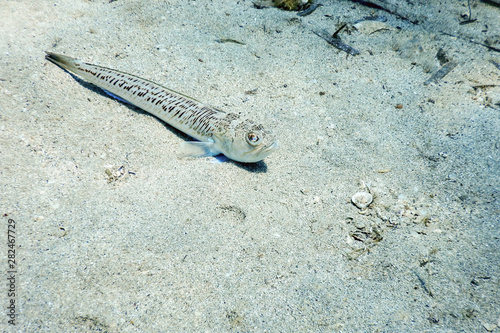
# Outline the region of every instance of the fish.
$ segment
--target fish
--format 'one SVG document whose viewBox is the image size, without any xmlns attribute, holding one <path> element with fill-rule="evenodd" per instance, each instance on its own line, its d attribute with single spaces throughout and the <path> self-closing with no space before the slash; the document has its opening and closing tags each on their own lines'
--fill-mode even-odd
<svg viewBox="0 0 500 333">
<path fill-rule="evenodd" d="M 244 163 L 253 163 L 260 162 L 278 148 L 278 142 L 276 137 L 271 131 L 256 123 L 237 114 L 223 111 L 205 104 L 183 94 L 137 76 L 113 69 L 87 63 L 75 58 L 46 51 L 46 59 L 70 73 L 74 74 L 100 88 L 112 97 L 138 107 L 162 120 L 169 125 L 199 141 L 186 141 L 181 144 L 181 155 L 193 157 L 216 156 L 222 154 L 234 161 Z"/>
</svg>

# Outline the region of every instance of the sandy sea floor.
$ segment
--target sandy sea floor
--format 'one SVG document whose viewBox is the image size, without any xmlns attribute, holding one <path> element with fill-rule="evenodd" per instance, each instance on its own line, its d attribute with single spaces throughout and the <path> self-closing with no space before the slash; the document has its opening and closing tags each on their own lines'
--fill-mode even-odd
<svg viewBox="0 0 500 333">
<path fill-rule="evenodd" d="M 500 132 L 500 8 L 484 2 L 472 1 L 473 23 L 458 24 L 468 18 L 467 1 L 401 1 L 400 16 L 344 0 L 322 0 L 323 6 L 307 17 L 274 8 L 256 10 L 250 1 L 196 1 L 72 0 L 50 1 L 4 0 L 0 9 L 0 198 L 2 220 L 2 273 L 0 331 L 22 332 L 332 332 L 473 332 L 500 331 Z M 137 108 L 112 99 L 93 86 L 77 80 L 44 59 L 46 49 L 141 76 L 227 111 L 239 112 L 273 130 L 279 138 L 280 148 L 260 164 L 216 163 L 215 158 L 179 159 L 179 144 L 188 138 Z M 361 51 L 356 57 L 340 51 L 314 34 L 312 30 L 336 31 L 344 22 L 348 24 L 339 34 L 343 42 Z M 360 210 L 351 203 L 351 197 L 359 191 L 370 192 L 374 198 L 368 209 Z M 454 61 L 458 65 L 439 82 L 423 85 L 445 63 Z M 15 267 L 8 267 L 8 228 L 15 223 Z M 12 299 L 15 305 L 15 326 L 9 324 L 8 307 Z"/>
</svg>

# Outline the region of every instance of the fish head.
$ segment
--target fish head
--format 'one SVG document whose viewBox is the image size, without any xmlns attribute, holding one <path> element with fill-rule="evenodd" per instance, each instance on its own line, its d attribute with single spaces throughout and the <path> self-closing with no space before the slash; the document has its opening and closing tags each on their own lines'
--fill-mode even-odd
<svg viewBox="0 0 500 333">
<path fill-rule="evenodd" d="M 262 160 L 278 148 L 278 143 L 276 138 L 271 132 L 267 130 L 261 125 L 254 124 L 253 121 L 246 120 L 233 124 L 222 131 L 216 131 L 213 138 L 222 153 L 227 157 L 238 162 L 247 163 L 254 163 Z"/>
</svg>

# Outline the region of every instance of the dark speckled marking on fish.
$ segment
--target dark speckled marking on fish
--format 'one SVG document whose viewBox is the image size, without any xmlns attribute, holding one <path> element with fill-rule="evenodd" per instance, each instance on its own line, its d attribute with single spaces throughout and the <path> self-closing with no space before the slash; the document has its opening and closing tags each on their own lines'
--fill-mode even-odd
<svg viewBox="0 0 500 333">
<path fill-rule="evenodd" d="M 277 148 L 277 142 L 271 132 L 265 130 L 262 126 L 241 118 L 238 114 L 224 112 L 206 105 L 187 96 L 164 87 L 148 80 L 123 72 L 100 66 L 89 64 L 77 59 L 52 53 L 46 51 L 48 60 L 98 86 L 111 95 L 139 107 L 161 119 L 170 125 L 202 142 L 187 143 L 192 146 L 187 155 L 196 156 L 213 156 L 221 153 L 234 160 L 242 162 L 256 162 L 261 160 Z"/>
<path fill-rule="evenodd" d="M 113 70 L 94 65 L 88 66 L 83 66 L 77 63 L 75 73 L 82 72 L 92 76 L 100 80 L 99 86 L 112 93 L 116 93 L 112 87 L 118 87 L 124 92 L 118 96 L 123 98 L 127 101 L 135 105 L 139 105 L 148 104 L 148 111 L 156 115 L 162 119 L 169 118 L 174 119 L 181 124 L 186 124 L 200 136 L 204 135 L 220 122 L 220 115 L 227 114 L 212 109 L 176 93 L 170 92 L 165 88 L 146 80 Z M 213 116 L 219 113 L 219 117 Z M 194 137 L 199 138 L 198 136 L 191 134 Z"/>
</svg>

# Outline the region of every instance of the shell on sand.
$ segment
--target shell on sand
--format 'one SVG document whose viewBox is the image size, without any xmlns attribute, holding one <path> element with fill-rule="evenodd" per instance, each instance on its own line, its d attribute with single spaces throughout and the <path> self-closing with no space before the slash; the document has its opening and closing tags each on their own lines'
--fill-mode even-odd
<svg viewBox="0 0 500 333">
<path fill-rule="evenodd" d="M 373 201 L 373 197 L 370 193 L 364 192 L 359 192 L 355 194 L 354 194 L 351 200 L 354 205 L 360 209 L 364 209 L 368 207 L 372 202 Z"/>
</svg>

